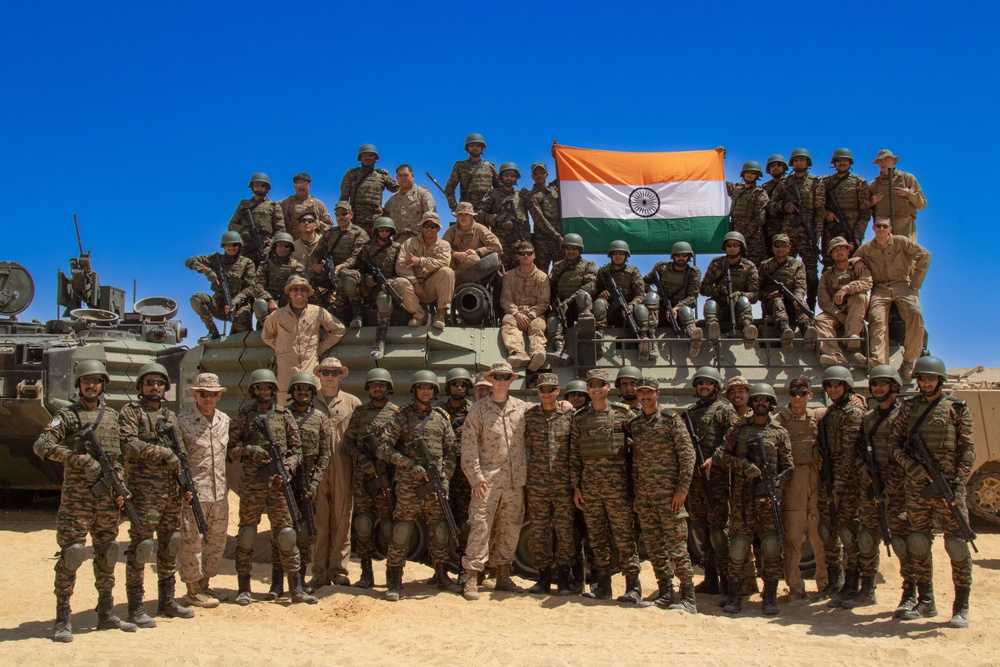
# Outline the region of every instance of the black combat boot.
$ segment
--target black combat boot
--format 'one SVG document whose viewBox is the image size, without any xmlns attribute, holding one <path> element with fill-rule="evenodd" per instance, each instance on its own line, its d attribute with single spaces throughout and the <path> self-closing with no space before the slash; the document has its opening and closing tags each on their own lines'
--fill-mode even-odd
<svg viewBox="0 0 1000 667">
<path fill-rule="evenodd" d="M 902 593 L 900 601 L 894 612 L 894 618 L 902 618 L 903 613 L 910 610 L 917 604 L 916 591 L 916 583 L 912 581 L 904 580 L 902 589 Z"/>
<path fill-rule="evenodd" d="M 276 601 L 285 593 L 284 584 L 284 574 L 282 566 L 272 566 L 272 580 L 268 591 L 264 596 L 265 601 Z"/>
<path fill-rule="evenodd" d="M 496 581 L 494 587 L 494 591 L 499 591 L 517 593 L 522 593 L 525 591 L 510 578 L 511 572 L 511 564 L 497 565 L 496 567 Z"/>
<path fill-rule="evenodd" d="M 238 574 L 238 592 L 235 601 L 239 606 L 246 606 L 252 603 L 252 597 L 250 583 L 252 577 L 248 574 Z"/>
<path fill-rule="evenodd" d="M 707 594 L 716 594 L 720 593 L 719 576 L 717 565 L 714 563 L 710 563 L 705 566 L 705 575 L 703 581 L 695 587 L 695 592 Z"/>
<path fill-rule="evenodd" d="M 362 327 L 361 306 L 360 301 L 355 301 L 351 300 L 350 304 L 352 315 L 352 319 L 350 320 L 349 327 L 353 329 L 359 329 Z"/>
<path fill-rule="evenodd" d="M 948 625 L 953 628 L 969 628 L 969 605 L 970 587 L 955 587 L 955 599 L 953 603 L 953 617 Z"/>
<path fill-rule="evenodd" d="M 221 338 L 221 335 L 214 321 L 206 323 L 206 326 L 208 331 L 208 335 L 211 340 L 217 340 Z"/>
<path fill-rule="evenodd" d="M 736 614 L 741 611 L 742 603 L 742 587 L 743 583 L 741 579 L 735 578 L 729 579 L 729 591 L 726 603 L 723 607 L 723 612 L 731 614 Z"/>
<path fill-rule="evenodd" d="M 534 594 L 550 594 L 552 579 L 552 567 L 544 567 L 539 572 L 539 577 L 536 583 L 529 588 L 528 592 Z"/>
<path fill-rule="evenodd" d="M 124 621 L 115 615 L 113 610 L 114 604 L 112 595 L 108 593 L 99 594 L 98 605 L 96 610 L 98 614 L 97 629 L 118 629 L 125 632 L 136 632 L 138 626 L 131 622 Z"/>
<path fill-rule="evenodd" d="M 725 571 L 719 571 L 719 592 L 720 596 L 718 602 L 718 607 L 723 607 L 728 601 L 730 586 L 730 582 L 728 575 Z"/>
<path fill-rule="evenodd" d="M 658 581 L 658 586 L 657 591 L 650 599 L 640 603 L 641 607 L 651 606 L 655 605 L 665 609 L 675 602 L 675 594 L 672 579 L 668 580 Z"/>
<path fill-rule="evenodd" d="M 859 578 L 859 574 L 858 570 L 848 570 L 845 572 L 844 583 L 840 590 L 828 601 L 827 607 L 832 608 L 838 608 L 842 606 L 845 600 L 849 599 L 858 593 Z"/>
<path fill-rule="evenodd" d="M 642 589 L 637 572 L 635 575 L 626 575 L 626 591 L 623 595 L 618 597 L 616 601 L 627 604 L 639 604 L 642 600 Z"/>
<path fill-rule="evenodd" d="M 929 618 L 936 617 L 937 613 L 933 590 L 933 582 L 919 583 L 917 583 L 918 599 L 917 604 L 912 608 L 902 613 L 900 617 L 903 620 L 915 620 L 921 618 Z"/>
<path fill-rule="evenodd" d="M 692 581 L 680 584 L 679 591 L 679 598 L 672 604 L 667 607 L 671 610 L 678 610 L 693 614 L 697 613 L 695 593 L 696 588 Z"/>
<path fill-rule="evenodd" d="M 374 584 L 372 557 L 361 557 L 361 576 L 354 586 L 359 588 L 366 589 L 371 588 Z"/>
<path fill-rule="evenodd" d="M 298 571 L 294 571 L 289 573 L 287 577 L 289 590 L 292 603 L 301 603 L 314 604 L 318 603 L 318 598 L 305 592 L 302 587 L 302 580 Z"/>
<path fill-rule="evenodd" d="M 553 346 L 553 352 L 558 355 L 563 353 L 565 348 L 565 344 L 564 340 L 557 340 L 559 339 L 553 341 L 552 348 Z"/>
<path fill-rule="evenodd" d="M 852 609 L 857 607 L 873 605 L 878 602 L 875 595 L 876 588 L 873 576 L 863 576 L 861 579 L 861 585 L 858 593 L 842 603 L 841 607 L 845 609 Z"/>
<path fill-rule="evenodd" d="M 828 582 L 824 589 L 817 594 L 816 601 L 830 598 L 838 593 L 845 583 L 844 575 L 842 567 L 838 565 L 827 565 Z"/>
<path fill-rule="evenodd" d="M 776 599 L 777 595 L 777 588 L 778 584 L 777 580 L 764 580 L 764 589 L 762 595 L 762 613 L 765 615 L 778 615 L 778 608 Z"/>
<path fill-rule="evenodd" d="M 134 585 L 126 587 L 127 598 L 128 620 L 140 628 L 156 628 L 156 621 L 146 613 L 143 605 L 144 595 L 144 590 L 142 585 Z"/>
<path fill-rule="evenodd" d="M 157 615 L 167 617 L 189 619 L 195 616 L 194 611 L 177 603 L 175 597 L 175 577 L 171 576 L 170 578 L 158 580 L 158 604 Z"/>
<path fill-rule="evenodd" d="M 57 607 L 56 618 L 54 627 L 53 642 L 68 643 L 73 641 L 71 618 L 70 597 L 57 597 Z"/>
<path fill-rule="evenodd" d="M 557 590 L 559 596 L 570 596 L 573 592 L 570 577 L 570 566 L 562 566 L 557 569 Z"/>
<path fill-rule="evenodd" d="M 578 555 L 574 559 L 571 569 L 571 582 L 570 584 L 573 594 L 579 595 L 583 595 L 586 584 L 586 577 L 584 563 L 582 557 Z"/>
<path fill-rule="evenodd" d="M 402 567 L 392 566 L 387 566 L 386 572 L 387 590 L 385 596 L 386 601 L 395 602 L 400 600 L 401 594 L 400 592 L 402 587 L 401 583 Z"/>
<path fill-rule="evenodd" d="M 303 591 L 307 594 L 312 595 L 315 590 L 306 583 L 306 579 L 308 564 L 304 564 L 300 566 L 299 575 L 299 579 L 301 583 Z"/>
<path fill-rule="evenodd" d="M 607 600 L 611 598 L 611 576 L 602 572 L 592 572 L 592 576 L 591 591 L 583 593 L 583 597 L 594 599 Z"/>
<path fill-rule="evenodd" d="M 442 563 L 435 566 L 435 572 L 437 581 L 436 585 L 438 589 L 455 593 L 461 593 L 462 591 L 451 577 L 450 577 L 447 564 Z"/>
</svg>

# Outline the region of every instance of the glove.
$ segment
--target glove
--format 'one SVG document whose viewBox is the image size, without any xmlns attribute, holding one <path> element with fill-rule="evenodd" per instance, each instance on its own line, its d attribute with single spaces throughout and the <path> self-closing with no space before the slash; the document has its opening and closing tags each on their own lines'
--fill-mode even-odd
<svg viewBox="0 0 1000 667">
<path fill-rule="evenodd" d="M 418 464 L 414 464 L 409 470 L 410 473 L 415 479 L 422 480 L 427 476 L 427 472 L 425 468 Z"/>
<path fill-rule="evenodd" d="M 100 477 L 102 470 L 100 463 L 89 454 L 81 454 L 73 457 L 69 460 L 74 460 L 74 467 L 83 472 L 86 478 L 90 481 L 95 481 Z"/>
<path fill-rule="evenodd" d="M 441 480 L 442 487 L 446 496 L 448 496 L 450 492 L 449 489 L 449 482 L 447 479 L 443 478 Z"/>
<path fill-rule="evenodd" d="M 363 457 L 364 459 L 357 467 L 363 475 L 374 476 L 377 474 L 374 464 L 365 457 Z"/>
<path fill-rule="evenodd" d="M 750 463 L 744 470 L 744 476 L 748 479 L 752 479 L 761 478 L 762 474 L 759 468 L 754 464 Z"/>
<path fill-rule="evenodd" d="M 317 494 L 320 481 L 318 480 L 310 483 L 307 489 L 307 493 L 308 493 L 310 497 L 315 498 Z"/>
<path fill-rule="evenodd" d="M 245 458 L 248 458 L 252 462 L 258 464 L 263 464 L 269 461 L 270 458 L 266 449 L 260 446 L 247 446 L 245 454 Z"/>
<path fill-rule="evenodd" d="M 952 489 L 955 499 L 956 505 L 959 507 L 963 507 L 966 503 L 966 489 L 965 485 L 957 483 L 953 485 Z"/>
<path fill-rule="evenodd" d="M 606 301 L 608 301 L 610 297 L 610 292 L 606 290 L 604 290 L 598 294 L 596 298 L 598 299 L 602 299 Z"/>
</svg>

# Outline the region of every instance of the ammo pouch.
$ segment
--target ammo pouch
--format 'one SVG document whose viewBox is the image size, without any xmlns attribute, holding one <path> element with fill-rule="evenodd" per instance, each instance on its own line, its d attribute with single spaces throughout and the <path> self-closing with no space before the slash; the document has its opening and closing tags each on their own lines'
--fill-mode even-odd
<svg viewBox="0 0 1000 667">
<path fill-rule="evenodd" d="M 388 491 L 391 490 L 391 485 L 386 475 L 377 476 L 369 476 L 371 475 L 365 477 L 363 484 L 364 491 L 371 496 L 375 496 L 382 495 L 384 491 Z"/>
</svg>

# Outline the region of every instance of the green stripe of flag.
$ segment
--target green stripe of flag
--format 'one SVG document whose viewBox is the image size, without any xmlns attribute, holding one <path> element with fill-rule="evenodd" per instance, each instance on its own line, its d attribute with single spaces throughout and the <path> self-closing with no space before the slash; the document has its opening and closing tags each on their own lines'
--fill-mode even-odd
<svg viewBox="0 0 1000 667">
<path fill-rule="evenodd" d="M 701 216 L 697 217 L 670 219 L 618 219 L 579 217 L 563 219 L 563 233 L 576 233 L 583 236 L 588 253 L 603 253 L 613 240 L 626 240 L 633 255 L 669 255 L 672 245 L 679 241 L 688 241 L 697 254 L 719 253 L 724 235 L 729 232 L 729 216 Z"/>
</svg>

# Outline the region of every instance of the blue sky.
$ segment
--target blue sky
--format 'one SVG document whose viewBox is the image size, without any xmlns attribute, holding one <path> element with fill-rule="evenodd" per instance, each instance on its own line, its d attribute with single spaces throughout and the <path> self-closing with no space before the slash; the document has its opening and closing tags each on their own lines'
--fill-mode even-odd
<svg viewBox="0 0 1000 667">
<path fill-rule="evenodd" d="M 901 157 L 898 167 L 916 174 L 930 203 L 917 220 L 921 241 L 934 255 L 921 295 L 933 350 L 951 366 L 1000 365 L 1000 353 L 988 343 L 1000 323 L 991 298 L 971 298 L 987 288 L 992 265 L 993 175 L 980 169 L 997 155 L 995 47 L 997 7 L 977 2 L 952 11 L 933 3 L 803 6 L 715 3 L 675 9 L 667 3 L 423 3 L 279 4 L 249 3 L 61 3 L 39 6 L 23 2 L 5 7 L 6 38 L 1 42 L 0 173 L 6 194 L 3 259 L 24 263 L 36 280 L 36 301 L 21 318 L 56 316 L 54 275 L 77 251 L 71 214 L 79 214 L 85 249 L 91 249 L 102 283 L 129 288 L 136 278 L 139 298 L 163 293 L 180 301 L 191 346 L 204 329 L 187 305 L 188 295 L 207 286 L 204 278 L 183 268 L 184 258 L 213 250 L 253 171 L 270 173 L 275 200 L 291 194 L 291 175 L 301 170 L 313 175 L 313 193 L 332 206 L 344 171 L 354 165 L 358 144 L 376 143 L 384 169 L 410 162 L 425 185 L 425 169 L 444 182 L 468 131 L 486 135 L 488 160 L 518 162 L 524 172 L 537 159 L 551 165 L 550 142 L 593 148 L 658 151 L 728 147 L 727 176 L 736 180 L 741 162 L 804 146 L 814 153 L 814 173 L 826 174 L 831 151 L 842 144 L 855 150 L 857 172 L 871 179 L 874 153 L 887 146 Z M 654 257 L 635 261 L 647 269 Z"/>
</svg>

